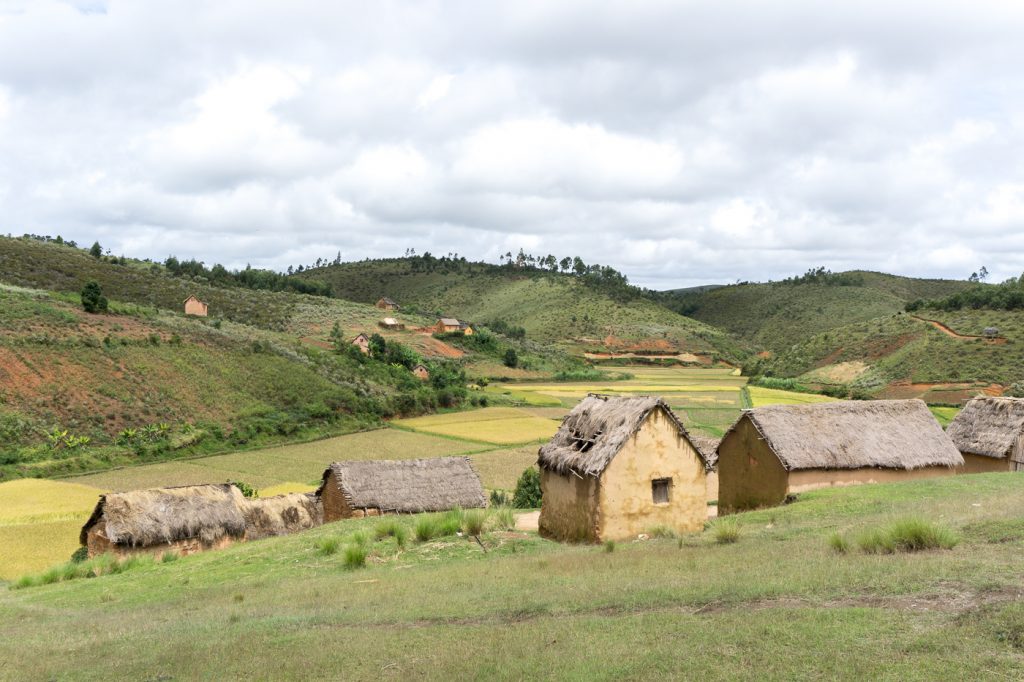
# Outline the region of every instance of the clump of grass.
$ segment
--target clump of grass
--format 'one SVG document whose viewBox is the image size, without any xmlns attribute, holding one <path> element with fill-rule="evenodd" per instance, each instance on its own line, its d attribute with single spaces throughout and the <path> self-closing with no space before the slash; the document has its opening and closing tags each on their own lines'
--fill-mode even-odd
<svg viewBox="0 0 1024 682">
<path fill-rule="evenodd" d="M 70 561 L 66 563 L 54 566 L 37 575 L 25 575 L 10 585 L 10 589 L 20 589 L 85 578 L 93 578 L 103 575 L 113 575 L 122 573 L 141 566 L 155 564 L 155 557 L 136 555 L 120 560 L 112 554 L 104 554 L 85 561 Z"/>
<path fill-rule="evenodd" d="M 483 532 L 487 519 L 486 511 L 481 509 L 472 509 L 464 512 L 462 516 L 462 530 L 466 535 L 473 536 L 479 536 Z"/>
<path fill-rule="evenodd" d="M 317 554 L 321 556 L 329 556 L 335 554 L 338 550 L 340 546 L 340 540 L 336 537 L 327 537 L 319 540 L 314 544 L 315 549 Z"/>
<path fill-rule="evenodd" d="M 740 537 L 740 529 L 739 524 L 733 519 L 727 518 L 716 521 L 712 527 L 714 539 L 717 544 L 729 544 L 736 543 Z"/>
<path fill-rule="evenodd" d="M 351 543 L 364 548 L 368 548 L 371 543 L 371 539 L 369 535 L 366 531 L 361 530 L 353 533 L 348 538 Z"/>
<path fill-rule="evenodd" d="M 393 536 L 399 548 L 404 548 L 407 543 L 409 535 L 408 529 L 396 519 L 388 519 L 378 524 L 375 529 L 375 538 L 380 539 Z"/>
<path fill-rule="evenodd" d="M 614 553 L 616 546 L 616 544 L 614 540 L 608 540 L 603 544 L 605 553 Z"/>
<path fill-rule="evenodd" d="M 368 547 L 364 544 L 350 544 L 345 548 L 344 555 L 344 565 L 346 569 L 353 570 L 364 567 L 368 553 Z"/>
<path fill-rule="evenodd" d="M 672 539 L 676 538 L 676 532 L 670 527 L 662 525 L 652 528 L 648 531 L 648 535 L 652 538 L 663 538 Z"/>
<path fill-rule="evenodd" d="M 515 513 L 513 509 L 509 507 L 500 507 L 492 511 L 492 516 L 493 522 L 493 526 L 498 530 L 510 531 L 515 529 L 516 522 Z"/>
<path fill-rule="evenodd" d="M 427 542 L 435 537 L 439 536 L 439 519 L 433 515 L 423 515 L 414 523 L 414 536 L 418 542 Z"/>
<path fill-rule="evenodd" d="M 440 517 L 439 524 L 439 536 L 447 536 L 454 535 L 462 531 L 463 523 L 463 518 L 464 512 L 460 506 L 446 512 Z"/>
<path fill-rule="evenodd" d="M 830 548 L 835 552 L 839 554 L 847 554 L 850 548 L 850 544 L 846 537 L 837 532 L 832 534 L 829 538 L 828 543 Z"/>
<path fill-rule="evenodd" d="M 179 559 L 179 555 L 174 552 L 164 552 L 160 559 L 161 563 L 171 563 Z"/>
<path fill-rule="evenodd" d="M 870 554 L 891 554 L 897 552 L 914 552 L 935 549 L 951 549 L 959 543 L 959 537 L 949 529 L 921 519 L 912 518 L 899 520 L 884 528 L 867 530 L 858 537 L 857 544 L 861 551 Z"/>
</svg>

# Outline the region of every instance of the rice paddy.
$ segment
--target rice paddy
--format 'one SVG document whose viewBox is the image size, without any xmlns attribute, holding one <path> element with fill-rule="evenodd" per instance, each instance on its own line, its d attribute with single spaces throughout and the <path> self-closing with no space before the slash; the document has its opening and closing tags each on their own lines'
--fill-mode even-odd
<svg viewBox="0 0 1024 682">
<path fill-rule="evenodd" d="M 559 423 L 555 420 L 536 416 L 518 408 L 486 408 L 476 411 L 436 415 L 396 421 L 396 426 L 421 432 L 498 445 L 512 445 L 543 441 L 551 437 L 557 430 Z"/>
<path fill-rule="evenodd" d="M 791 405 L 814 404 L 837 401 L 837 399 L 822 395 L 792 392 L 783 390 L 752 386 L 748 388 L 753 407 L 760 407 L 770 405 Z"/>
</svg>

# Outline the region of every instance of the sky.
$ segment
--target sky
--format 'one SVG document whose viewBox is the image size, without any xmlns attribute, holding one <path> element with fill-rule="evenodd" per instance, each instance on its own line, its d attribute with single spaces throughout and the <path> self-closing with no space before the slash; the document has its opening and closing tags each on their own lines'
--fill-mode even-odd
<svg viewBox="0 0 1024 682">
<path fill-rule="evenodd" d="M 1024 273 L 1024 2 L 862 1 L 556 2 L 328 2 L 241 0 L 151 2 L 0 0 L 0 233 L 61 235 L 87 245 L 96 240 L 115 254 L 162 260 L 170 255 L 238 267 L 284 268 L 342 254 L 342 260 L 399 256 L 409 249 L 494 261 L 506 251 L 577 256 L 620 269 L 635 283 L 656 289 L 787 277 L 821 265 L 836 271 L 859 268 L 917 276 L 965 278 L 984 264 L 995 281 Z"/>
</svg>

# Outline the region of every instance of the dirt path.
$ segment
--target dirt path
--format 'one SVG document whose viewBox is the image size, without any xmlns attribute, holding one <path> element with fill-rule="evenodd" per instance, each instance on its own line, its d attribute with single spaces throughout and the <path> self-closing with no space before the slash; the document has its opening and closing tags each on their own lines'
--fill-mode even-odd
<svg viewBox="0 0 1024 682">
<path fill-rule="evenodd" d="M 943 323 L 939 321 L 926 318 L 915 315 L 909 315 L 914 319 L 931 325 L 948 336 L 963 340 L 969 340 L 982 339 L 996 344 L 1005 343 L 1006 339 L 999 337 L 988 337 L 976 335 L 968 335 L 960 334 Z"/>
</svg>

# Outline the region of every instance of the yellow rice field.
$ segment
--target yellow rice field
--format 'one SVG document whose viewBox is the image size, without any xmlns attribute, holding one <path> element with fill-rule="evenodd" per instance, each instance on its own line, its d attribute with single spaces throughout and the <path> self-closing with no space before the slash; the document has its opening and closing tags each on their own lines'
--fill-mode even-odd
<svg viewBox="0 0 1024 682">
<path fill-rule="evenodd" d="M 498 445 L 512 445 L 530 443 L 548 439 L 556 432 L 559 425 L 559 421 L 536 416 L 523 409 L 517 408 L 487 408 L 468 412 L 437 415 L 396 421 L 395 425 L 404 428 L 410 428 L 420 432 L 446 436 Z"/>
<path fill-rule="evenodd" d="M 270 497 L 278 495 L 293 493 L 303 493 L 312 492 L 316 490 L 318 486 L 294 482 L 286 482 L 269 487 L 260 489 L 259 497 Z"/>
<path fill-rule="evenodd" d="M 752 403 L 754 407 L 782 404 L 813 404 L 836 401 L 837 399 L 821 395 L 800 393 L 753 386 L 748 388 Z"/>
<path fill-rule="evenodd" d="M 91 512 L 98 500 L 98 496 L 105 490 L 81 484 L 39 479 L 19 479 L 0 484 L 0 525 L 6 525 L 45 520 L 57 520 L 70 516 L 79 516 L 84 512 Z"/>
</svg>

